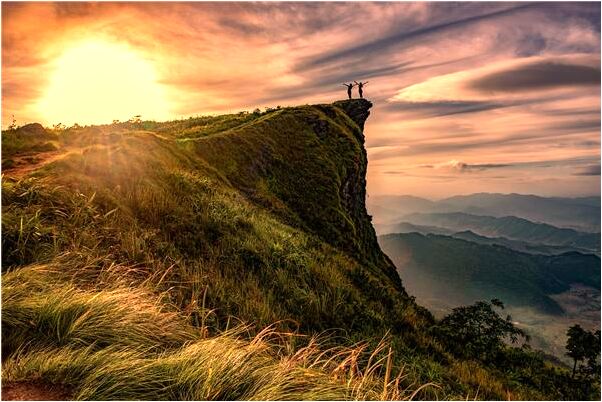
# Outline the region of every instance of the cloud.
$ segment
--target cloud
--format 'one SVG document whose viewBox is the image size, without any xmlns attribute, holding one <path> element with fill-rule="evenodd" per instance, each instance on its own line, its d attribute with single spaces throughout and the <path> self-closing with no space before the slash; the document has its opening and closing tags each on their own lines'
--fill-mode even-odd
<svg viewBox="0 0 602 402">
<path fill-rule="evenodd" d="M 595 165 L 590 165 L 577 169 L 573 174 L 573 175 L 578 176 L 600 176 L 601 174 L 601 168 L 600 164 L 593 164 Z"/>
<path fill-rule="evenodd" d="M 526 33 L 523 38 L 519 42 L 516 47 L 515 54 L 520 57 L 528 57 L 541 54 L 544 49 L 546 48 L 547 42 L 546 38 L 541 34 L 536 32 L 537 33 Z"/>
<path fill-rule="evenodd" d="M 530 63 L 511 67 L 501 71 L 492 73 L 473 80 L 468 83 L 469 88 L 484 92 L 491 91 L 511 92 L 530 91 L 534 89 L 545 89 L 570 86 L 587 86 L 600 85 L 600 75 L 599 58 L 598 65 L 594 66 L 564 63 L 544 60 L 540 60 Z"/>
<path fill-rule="evenodd" d="M 562 98 L 568 96 L 583 87 L 596 87 L 600 85 L 600 55 L 577 55 L 551 56 L 541 56 L 506 60 L 463 71 L 431 77 L 426 80 L 401 89 L 396 95 L 388 99 L 389 102 L 438 103 L 458 104 L 472 102 L 509 104 L 513 102 L 528 103 L 543 101 L 549 102 L 554 97 Z M 557 90 L 551 94 L 549 90 Z"/>
<path fill-rule="evenodd" d="M 479 164 L 471 164 L 456 160 L 450 160 L 450 161 L 434 165 L 432 165 L 433 168 L 438 169 L 452 170 L 461 173 L 467 173 L 471 172 L 502 168 L 510 166 L 509 164 L 497 164 L 493 163 Z"/>
<path fill-rule="evenodd" d="M 436 34 L 448 30 L 465 26 L 469 24 L 512 14 L 530 5 L 506 6 L 494 6 L 491 12 L 492 7 L 486 8 L 481 5 L 474 7 L 464 7 L 462 11 L 470 14 L 474 14 L 474 10 L 485 11 L 474 15 L 462 18 L 456 14 L 462 7 L 455 4 L 452 10 L 448 6 L 442 4 L 442 9 L 448 9 L 455 19 L 449 20 L 445 20 L 437 24 L 428 25 L 411 30 L 402 30 L 381 38 L 355 46 L 325 54 L 319 56 L 308 60 L 299 65 L 297 69 L 306 69 L 338 61 L 338 60 L 357 57 L 357 55 L 370 55 L 376 53 L 382 53 L 392 47 L 398 47 L 409 42 L 417 41 L 424 37 Z"/>
<path fill-rule="evenodd" d="M 600 97 L 600 3 L 488 3 L 389 2 L 291 3 L 282 2 L 168 3 L 105 2 L 89 3 L 3 3 L 2 8 L 2 94 L 4 122 L 14 113 L 19 123 L 38 119 L 36 101 L 45 93 L 53 74 L 53 60 L 80 40 L 99 39 L 127 46 L 154 65 L 160 86 L 164 87 L 172 105 L 174 118 L 196 114 L 225 113 L 265 106 L 326 103 L 346 96 L 341 81 L 370 79 L 365 94 L 375 104 L 365 129 L 369 157 L 370 191 L 386 191 L 406 186 L 419 190 L 426 181 L 413 179 L 415 171 L 424 177 L 448 177 L 437 191 L 463 191 L 467 188 L 500 189 L 484 179 L 495 174 L 468 175 L 456 173 L 524 169 L 524 180 L 543 183 L 553 174 L 568 182 L 565 188 L 583 188 L 585 179 L 570 175 L 586 163 L 527 165 L 525 161 L 589 158 L 587 164 L 599 163 Z M 452 159 L 460 161 L 441 170 L 418 167 Z M 470 163 L 489 160 L 497 163 Z M 423 191 L 435 191 L 431 185 Z"/>
<path fill-rule="evenodd" d="M 498 102 L 482 101 L 472 101 L 451 100 L 447 101 L 417 102 L 400 101 L 390 102 L 385 105 L 386 109 L 393 112 L 400 111 L 407 113 L 413 113 L 427 117 L 434 117 L 449 116 L 458 114 L 475 113 L 514 106 L 516 104 Z"/>
</svg>

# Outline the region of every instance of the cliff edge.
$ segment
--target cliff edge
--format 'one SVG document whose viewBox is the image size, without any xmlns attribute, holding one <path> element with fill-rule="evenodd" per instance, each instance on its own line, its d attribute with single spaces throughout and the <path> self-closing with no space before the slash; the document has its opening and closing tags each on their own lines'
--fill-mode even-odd
<svg viewBox="0 0 602 402">
<path fill-rule="evenodd" d="M 267 113 L 252 124 L 235 128 L 221 135 L 202 138 L 196 141 L 196 151 L 213 166 L 225 174 L 228 180 L 249 197 L 282 217 L 289 223 L 312 232 L 333 246 L 342 249 L 361 262 L 369 265 L 386 276 L 398 290 L 403 292 L 401 281 L 392 263 L 381 251 L 365 205 L 367 158 L 364 142 L 363 127 L 373 104 L 364 99 L 352 99 L 331 104 L 311 105 L 281 109 Z M 224 158 L 226 152 L 230 157 Z"/>
</svg>

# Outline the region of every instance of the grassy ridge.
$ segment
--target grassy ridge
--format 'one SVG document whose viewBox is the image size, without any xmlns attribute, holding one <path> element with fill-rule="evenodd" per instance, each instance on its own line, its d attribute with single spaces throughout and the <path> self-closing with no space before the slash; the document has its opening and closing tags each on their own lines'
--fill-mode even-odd
<svg viewBox="0 0 602 402">
<path fill-rule="evenodd" d="M 421 398 L 546 398 L 535 389 L 522 386 L 473 362 L 458 362 L 428 333 L 433 317 L 405 294 L 397 277 L 390 274 L 391 264 L 377 246 L 363 203 L 366 160 L 358 127 L 336 107 L 326 105 L 162 123 L 143 122 L 56 131 L 64 156 L 24 177 L 6 176 L 2 179 L 3 380 L 8 381 L 41 380 L 68 385 L 78 399 L 374 399 L 407 398 L 416 390 Z M 335 329 L 332 335 L 312 341 L 317 334 Z M 441 388 L 421 386 L 435 381 Z M 380 342 L 386 336 L 392 351 Z"/>
</svg>

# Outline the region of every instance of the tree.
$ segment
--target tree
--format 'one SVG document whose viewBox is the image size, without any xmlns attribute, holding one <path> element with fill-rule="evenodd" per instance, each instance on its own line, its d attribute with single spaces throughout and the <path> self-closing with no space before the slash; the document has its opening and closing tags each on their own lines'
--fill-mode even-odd
<svg viewBox="0 0 602 402">
<path fill-rule="evenodd" d="M 142 122 L 141 117 L 141 115 L 136 115 L 134 116 L 128 120 L 128 123 L 137 124 L 141 123 Z"/>
<path fill-rule="evenodd" d="M 506 339 L 513 343 L 518 342 L 520 337 L 528 341 L 528 337 L 524 332 L 513 325 L 509 315 L 504 319 L 495 311 L 494 306 L 503 310 L 504 306 L 500 300 L 494 299 L 489 302 L 479 301 L 473 305 L 454 308 L 450 314 L 442 319 L 438 326 L 438 332 L 441 338 L 459 355 L 487 360 L 496 355 L 502 348 Z"/>
<path fill-rule="evenodd" d="M 16 120 L 13 114 L 11 118 L 11 123 L 8 127 L 9 130 L 15 130 L 17 127 Z"/>
<path fill-rule="evenodd" d="M 576 377 L 575 376 L 578 362 L 583 362 L 587 360 L 587 365 L 583 367 L 581 371 L 587 376 L 596 373 L 599 369 L 598 357 L 600 354 L 600 331 L 592 332 L 584 330 L 580 325 L 576 324 L 568 329 L 567 334 L 568 337 L 566 345 L 567 352 L 566 355 L 572 358 L 574 362 L 572 373 L 572 378 Z"/>
</svg>

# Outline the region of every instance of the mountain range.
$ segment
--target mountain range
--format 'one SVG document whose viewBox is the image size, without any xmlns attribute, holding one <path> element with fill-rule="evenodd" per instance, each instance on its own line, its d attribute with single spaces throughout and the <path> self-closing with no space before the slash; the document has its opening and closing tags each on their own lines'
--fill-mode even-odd
<svg viewBox="0 0 602 402">
<path fill-rule="evenodd" d="M 375 196 L 370 198 L 368 206 L 370 212 L 375 216 L 374 221 L 378 224 L 389 223 L 400 220 L 400 217 L 413 213 L 436 213 L 459 212 L 470 214 L 497 217 L 514 216 L 529 220 L 535 223 L 545 223 L 561 228 L 570 228 L 585 232 L 596 233 L 600 231 L 600 197 L 580 197 L 576 198 L 550 197 L 545 197 L 533 195 L 484 193 L 478 193 L 470 195 L 455 196 L 436 201 L 418 197 L 405 195 L 397 196 Z"/>
<path fill-rule="evenodd" d="M 558 228 L 548 224 L 532 222 L 526 219 L 512 216 L 498 217 L 476 215 L 459 212 L 451 213 L 413 213 L 402 217 L 403 222 L 401 226 L 395 224 L 389 225 L 380 225 L 380 234 L 401 232 L 407 222 L 417 225 L 434 227 L 456 232 L 469 230 L 481 236 L 494 237 L 502 237 L 507 239 L 521 241 L 533 244 L 570 247 L 596 252 L 600 252 L 600 234 L 579 232 L 573 229 Z"/>
<path fill-rule="evenodd" d="M 600 260 L 597 256 L 572 252 L 552 256 L 523 253 L 502 246 L 481 244 L 448 236 L 428 234 L 407 233 L 405 234 L 390 234 L 379 237 L 380 245 L 396 264 L 406 288 L 419 299 L 424 298 L 435 298 L 447 301 L 450 306 L 458 306 L 489 298 L 498 298 L 512 306 L 526 306 L 536 308 L 546 313 L 563 314 L 562 310 L 550 296 L 569 290 L 572 284 L 580 283 L 600 290 Z"/>
</svg>

